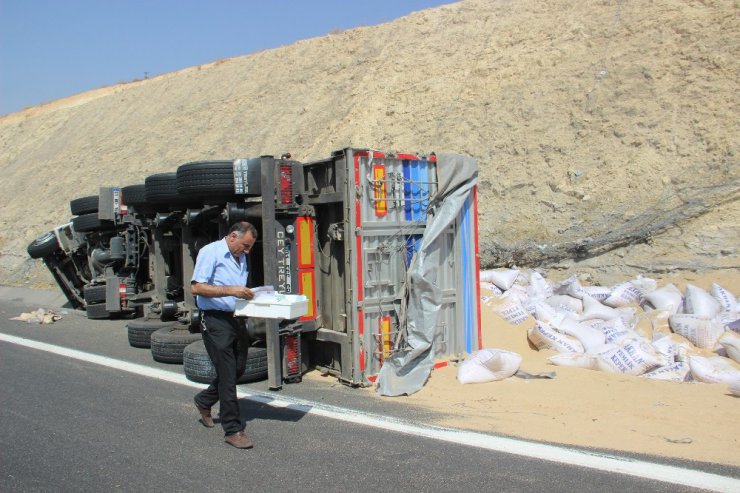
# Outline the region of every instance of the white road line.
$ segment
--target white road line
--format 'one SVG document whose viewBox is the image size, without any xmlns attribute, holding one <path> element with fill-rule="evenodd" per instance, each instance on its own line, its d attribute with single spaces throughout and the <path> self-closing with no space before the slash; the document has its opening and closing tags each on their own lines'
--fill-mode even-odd
<svg viewBox="0 0 740 493">
<path fill-rule="evenodd" d="M 285 408 L 328 418 L 462 445 L 599 470 L 720 492 L 740 492 L 740 479 L 694 470 L 614 456 L 495 436 L 474 432 L 434 426 L 397 419 L 290 397 L 275 398 L 268 392 L 252 391 L 248 392 L 238 391 L 238 397 L 280 408 Z M 203 385 L 187 380 L 182 373 L 164 370 L 1 333 L 0 340 L 6 342 L 140 375 L 200 389 Z"/>
</svg>

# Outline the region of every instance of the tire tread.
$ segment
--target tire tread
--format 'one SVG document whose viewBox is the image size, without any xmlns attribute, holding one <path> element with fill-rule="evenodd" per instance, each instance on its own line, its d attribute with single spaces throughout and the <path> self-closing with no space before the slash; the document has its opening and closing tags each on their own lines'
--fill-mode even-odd
<svg viewBox="0 0 740 493">
<path fill-rule="evenodd" d="M 201 383 L 209 383 L 215 378 L 216 374 L 215 369 L 207 352 L 204 342 L 201 340 L 192 343 L 185 348 L 183 352 L 183 369 L 187 378 L 193 381 Z M 249 383 L 267 378 L 267 353 L 265 348 L 251 346 L 248 351 L 245 371 L 237 382 L 238 384 Z"/>
<path fill-rule="evenodd" d="M 151 335 L 151 350 L 152 356 L 155 361 L 169 363 L 183 363 L 183 351 L 186 346 L 202 338 L 199 333 L 194 334 L 189 332 L 186 328 L 182 328 L 178 327 L 165 327 L 154 331 Z"/>
</svg>

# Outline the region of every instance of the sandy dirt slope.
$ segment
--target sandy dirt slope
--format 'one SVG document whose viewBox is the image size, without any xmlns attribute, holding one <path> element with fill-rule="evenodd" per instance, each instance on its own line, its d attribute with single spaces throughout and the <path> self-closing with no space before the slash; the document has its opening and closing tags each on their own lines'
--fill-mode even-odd
<svg viewBox="0 0 740 493">
<path fill-rule="evenodd" d="M 185 161 L 292 152 L 299 161 L 322 158 L 335 149 L 350 146 L 425 152 L 445 150 L 473 155 L 479 162 L 482 265 L 518 262 L 510 247 L 530 245 L 528 252 L 602 238 L 611 231 L 623 235 L 667 226 L 641 244 L 593 257 L 549 262 L 550 267 L 581 270 L 603 280 L 639 271 L 668 273 L 685 270 L 732 269 L 738 273 L 740 167 L 737 160 L 738 120 L 739 7 L 733 0 L 700 1 L 662 0 L 652 2 L 467 0 L 412 14 L 383 25 L 360 28 L 132 83 L 103 88 L 0 118 L 0 284 L 51 285 L 50 276 L 24 253 L 29 242 L 51 227 L 69 220 L 69 200 L 96 193 L 99 186 L 141 183 L 148 174 L 172 170 Z"/>
</svg>

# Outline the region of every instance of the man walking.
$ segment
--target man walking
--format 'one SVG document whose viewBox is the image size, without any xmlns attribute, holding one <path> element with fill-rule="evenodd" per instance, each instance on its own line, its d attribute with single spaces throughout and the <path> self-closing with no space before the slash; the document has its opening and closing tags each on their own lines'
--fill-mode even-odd
<svg viewBox="0 0 740 493">
<path fill-rule="evenodd" d="M 250 341 L 244 323 L 234 317 L 236 298 L 252 299 L 254 293 L 246 286 L 248 273 L 246 263 L 246 255 L 254 245 L 258 235 L 256 228 L 248 222 L 241 221 L 232 225 L 226 237 L 205 246 L 199 251 L 191 283 L 191 291 L 196 297 L 196 303 L 201 312 L 201 331 L 206 349 L 216 370 L 216 377 L 207 388 L 196 395 L 193 400 L 201 416 L 202 425 L 210 428 L 214 426 L 211 411 L 212 406 L 219 401 L 221 424 L 225 433 L 225 442 L 235 447 L 243 449 L 252 448 L 253 444 L 244 432 L 245 424 L 241 418 L 236 392 L 236 382 L 244 371 Z"/>
</svg>

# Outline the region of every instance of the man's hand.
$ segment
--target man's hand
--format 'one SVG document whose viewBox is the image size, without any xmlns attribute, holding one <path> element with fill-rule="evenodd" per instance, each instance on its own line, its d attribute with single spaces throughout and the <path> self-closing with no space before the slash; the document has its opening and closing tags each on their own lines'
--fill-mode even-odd
<svg viewBox="0 0 740 493">
<path fill-rule="evenodd" d="M 250 289 L 246 287 L 237 287 L 233 287 L 237 290 L 236 291 L 237 294 L 232 295 L 239 298 L 248 299 L 252 299 L 254 296 L 254 294 L 251 289 Z"/>
<path fill-rule="evenodd" d="M 191 290 L 192 294 L 211 298 L 227 296 L 232 296 L 245 299 L 251 299 L 255 296 L 252 290 L 246 287 L 238 286 L 215 286 L 204 283 L 199 283 L 193 282 L 191 285 Z"/>
</svg>

